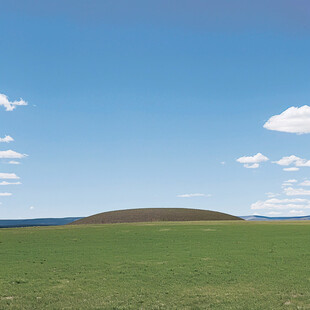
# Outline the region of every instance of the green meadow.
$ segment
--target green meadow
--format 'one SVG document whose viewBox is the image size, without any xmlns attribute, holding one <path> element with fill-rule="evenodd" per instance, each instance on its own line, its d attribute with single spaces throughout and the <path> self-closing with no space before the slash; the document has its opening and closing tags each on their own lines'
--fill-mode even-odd
<svg viewBox="0 0 310 310">
<path fill-rule="evenodd" d="M 293 222 L 237 222 L 206 222 L 130 224 L 85 225 L 53 227 L 0 229 L 0 309 L 248 309 L 310 309 L 310 223 L 305 221 Z"/>
</svg>

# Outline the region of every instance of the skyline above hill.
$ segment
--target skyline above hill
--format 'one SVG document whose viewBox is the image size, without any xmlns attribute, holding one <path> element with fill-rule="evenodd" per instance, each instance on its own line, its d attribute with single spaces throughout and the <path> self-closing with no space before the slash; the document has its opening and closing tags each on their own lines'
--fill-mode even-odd
<svg viewBox="0 0 310 310">
<path fill-rule="evenodd" d="M 308 77 L 310 69 L 310 4 L 306 1 L 236 1 L 149 1 L 147 6 L 144 1 L 133 1 L 129 8 L 126 2 L 71 0 L 64 3 L 57 0 L 49 3 L 28 0 L 3 2 L 0 14 L 1 56 L 0 63 L 0 218 L 35 218 L 80 216 L 125 208 L 187 208 L 208 209 L 231 214 L 254 214 L 266 216 L 301 216 L 310 214 L 310 151 L 308 147 L 310 128 L 310 95 Z"/>
</svg>

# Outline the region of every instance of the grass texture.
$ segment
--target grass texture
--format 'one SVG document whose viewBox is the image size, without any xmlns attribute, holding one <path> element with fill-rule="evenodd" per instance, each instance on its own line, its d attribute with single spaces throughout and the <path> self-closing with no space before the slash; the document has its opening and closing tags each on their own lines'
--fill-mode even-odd
<svg viewBox="0 0 310 310">
<path fill-rule="evenodd" d="M 89 225 L 0 229 L 0 309 L 248 309 L 310 309 L 310 223 L 306 221 L 292 222 L 224 222 L 189 222 Z"/>
</svg>

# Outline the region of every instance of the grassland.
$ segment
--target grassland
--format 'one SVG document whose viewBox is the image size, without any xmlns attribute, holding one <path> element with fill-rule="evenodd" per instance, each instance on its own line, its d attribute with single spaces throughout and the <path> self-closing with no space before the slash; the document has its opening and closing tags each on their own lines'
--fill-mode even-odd
<svg viewBox="0 0 310 310">
<path fill-rule="evenodd" d="M 0 309 L 248 309 L 310 309 L 310 223 L 305 221 L 295 222 L 268 223 L 236 222 L 217 222 L 130 224 L 118 224 L 102 225 L 4 229 L 0 229 Z"/>
</svg>

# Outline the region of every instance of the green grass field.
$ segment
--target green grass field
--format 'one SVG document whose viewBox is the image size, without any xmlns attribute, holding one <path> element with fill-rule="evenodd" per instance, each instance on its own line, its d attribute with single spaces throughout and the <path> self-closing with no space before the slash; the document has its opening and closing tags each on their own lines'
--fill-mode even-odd
<svg viewBox="0 0 310 310">
<path fill-rule="evenodd" d="M 248 309 L 310 309 L 310 222 L 210 222 L 135 224 L 113 224 L 98 226 L 75 226 L 5 229 L 0 229 L 0 309 Z"/>
</svg>

